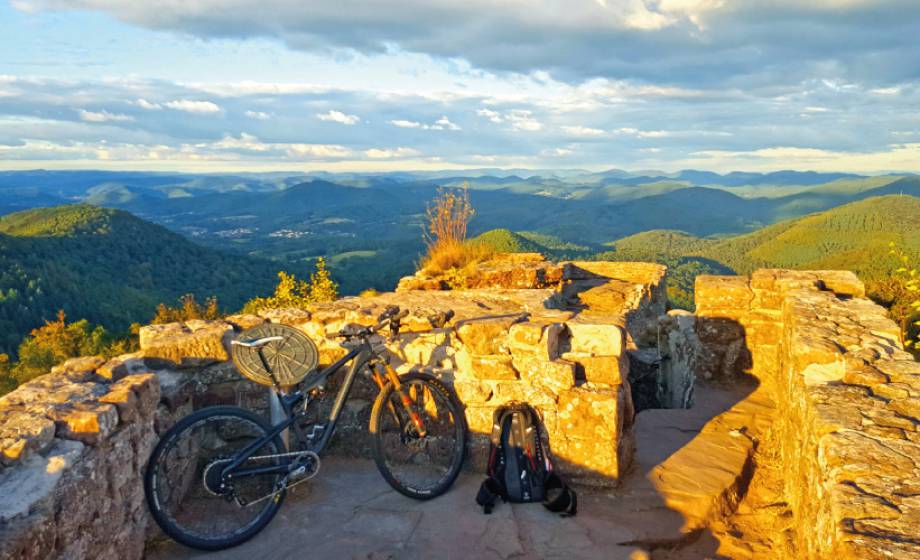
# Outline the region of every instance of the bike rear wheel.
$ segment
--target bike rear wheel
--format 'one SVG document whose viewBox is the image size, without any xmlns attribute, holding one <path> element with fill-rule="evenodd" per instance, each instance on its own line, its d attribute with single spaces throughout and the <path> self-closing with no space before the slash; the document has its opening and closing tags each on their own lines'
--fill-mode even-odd
<svg viewBox="0 0 920 560">
<path fill-rule="evenodd" d="M 465 418 L 461 405 L 451 390 L 434 377 L 426 374 L 413 373 L 401 376 L 402 389 L 409 398 L 426 431 L 426 436 L 420 436 L 399 394 L 391 384 L 386 385 L 376 400 L 371 413 L 370 430 L 373 437 L 373 453 L 378 469 L 390 485 L 399 492 L 414 499 L 427 500 L 443 494 L 455 481 L 463 464 L 467 435 Z"/>
<path fill-rule="evenodd" d="M 237 480 L 225 480 L 220 473 L 246 447 L 269 433 L 270 427 L 261 417 L 239 407 L 219 406 L 204 409 L 182 419 L 164 435 L 152 453 L 144 476 L 144 485 L 147 502 L 154 519 L 167 535 L 184 545 L 205 550 L 218 550 L 235 546 L 251 538 L 267 525 L 279 509 L 285 495 L 280 485 L 282 474 L 269 474 L 243 477 Z M 276 436 L 257 448 L 239 468 L 279 465 L 286 450 L 281 438 Z"/>
</svg>

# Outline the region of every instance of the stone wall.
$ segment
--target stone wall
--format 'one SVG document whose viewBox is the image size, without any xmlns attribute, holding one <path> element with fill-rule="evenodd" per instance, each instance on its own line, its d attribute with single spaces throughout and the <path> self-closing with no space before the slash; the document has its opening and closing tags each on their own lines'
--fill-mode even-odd
<svg viewBox="0 0 920 560">
<path fill-rule="evenodd" d="M 148 373 L 142 361 L 129 358 L 106 361 L 96 357 L 71 360 L 0 399 L 0 559 L 62 558 L 131 559 L 143 556 L 147 514 L 140 474 L 156 440 L 154 421 L 161 390 L 155 375 Z"/>
<path fill-rule="evenodd" d="M 702 345 L 697 369 L 702 376 L 726 380 L 748 371 L 775 397 L 778 418 L 773 423 L 785 478 L 785 496 L 796 518 L 794 551 L 786 556 L 798 558 L 920 558 L 920 364 L 902 349 L 898 327 L 888 318 L 884 309 L 866 299 L 862 283 L 852 273 L 833 271 L 801 272 L 761 269 L 749 277 L 701 276 L 695 282 L 698 314 L 696 330 Z"/>
<path fill-rule="evenodd" d="M 365 298 L 346 298 L 306 309 L 270 310 L 258 316 L 236 316 L 220 321 L 151 326 L 141 329 L 141 352 L 145 357 L 165 360 L 175 369 L 184 367 L 183 379 L 192 380 L 195 407 L 224 402 L 265 410 L 265 390 L 241 378 L 228 360 L 227 345 L 235 330 L 268 321 L 290 325 L 305 332 L 318 346 L 321 364 L 330 364 L 348 352 L 335 335 L 344 328 L 372 324 L 386 306 L 395 304 L 410 311 L 401 336 L 391 341 L 380 335 L 376 342 L 385 346 L 391 362 L 399 372 L 426 371 L 453 386 L 464 406 L 472 436 L 470 468 L 483 470 L 494 409 L 511 401 L 528 401 L 542 416 L 550 449 L 562 472 L 577 483 L 615 486 L 630 465 L 634 445 L 632 431 L 633 411 L 627 350 L 656 333 L 657 315 L 665 310 L 664 267 L 642 263 L 545 263 L 525 270 L 558 270 L 555 288 L 536 288 L 494 265 L 486 269 L 497 285 L 491 288 L 450 291 L 406 288 L 409 282 L 401 282 L 401 291 Z M 358 378 L 330 450 L 366 456 L 371 448 L 366 427 L 377 388 L 369 379 Z M 427 318 L 449 308 L 456 313 L 451 325 L 431 332 Z M 334 379 L 325 389 L 333 396 L 338 386 Z"/>
</svg>

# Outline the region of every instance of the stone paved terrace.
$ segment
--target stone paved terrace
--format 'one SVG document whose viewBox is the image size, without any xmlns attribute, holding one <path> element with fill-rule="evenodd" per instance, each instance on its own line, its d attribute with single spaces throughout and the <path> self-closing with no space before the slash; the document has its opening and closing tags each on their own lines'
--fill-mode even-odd
<svg viewBox="0 0 920 560">
<path fill-rule="evenodd" d="M 357 389 L 321 475 L 295 494 L 270 529 L 242 548 L 214 557 L 301 557 L 306 549 L 319 557 L 426 558 L 438 534 L 452 557 L 652 558 L 662 560 L 701 558 L 919 558 L 920 366 L 903 350 L 895 327 L 881 308 L 865 299 L 861 282 L 848 272 L 759 271 L 747 277 L 701 277 L 697 283 L 697 313 L 664 312 L 663 268 L 643 263 L 551 263 L 529 258 L 486 268 L 490 288 L 479 283 L 457 292 L 405 280 L 399 292 L 370 298 L 347 298 L 333 304 L 142 329 L 142 352 L 107 361 L 93 357 L 72 360 L 0 399 L 0 558 L 141 558 L 148 537 L 150 558 L 191 556 L 192 552 L 161 541 L 144 508 L 139 475 L 157 435 L 194 408 L 228 402 L 264 411 L 266 390 L 241 378 L 227 358 L 227 341 L 242 329 L 267 320 L 294 325 L 318 342 L 325 363 L 344 352 L 327 335 L 350 323 L 367 324 L 390 302 L 411 309 L 407 330 L 421 326 L 431 311 L 454 307 L 458 315 L 451 329 L 426 335 L 409 335 L 387 347 L 401 370 L 423 367 L 453 384 L 464 403 L 474 435 L 468 470 L 450 493 L 427 504 L 412 502 L 391 492 L 367 460 L 366 422 L 373 388 Z M 474 506 L 491 410 L 510 399 L 530 400 L 544 417 L 551 450 L 565 477 L 579 485 L 582 514 L 568 521 L 547 516 L 539 505 L 503 506 L 489 519 Z"/>
</svg>

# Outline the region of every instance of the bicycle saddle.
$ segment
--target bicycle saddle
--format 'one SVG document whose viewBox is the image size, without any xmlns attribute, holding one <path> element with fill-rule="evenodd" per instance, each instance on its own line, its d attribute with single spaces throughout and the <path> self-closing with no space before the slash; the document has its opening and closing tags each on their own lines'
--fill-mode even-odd
<svg viewBox="0 0 920 560">
<path fill-rule="evenodd" d="M 284 340 L 283 336 L 270 336 L 267 337 L 249 340 L 235 340 L 231 341 L 231 344 L 248 348 L 259 348 L 264 346 L 271 342 Z"/>
</svg>

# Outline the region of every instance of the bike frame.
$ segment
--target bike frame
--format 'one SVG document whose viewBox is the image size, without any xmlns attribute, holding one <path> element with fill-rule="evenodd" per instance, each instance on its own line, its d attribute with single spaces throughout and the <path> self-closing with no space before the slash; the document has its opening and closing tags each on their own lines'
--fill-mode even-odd
<svg viewBox="0 0 920 560">
<path fill-rule="evenodd" d="M 286 419 L 272 427 L 268 433 L 250 444 L 241 451 L 236 459 L 223 469 L 222 474 L 231 479 L 266 474 L 289 474 L 290 460 L 278 465 L 271 465 L 260 467 L 240 468 L 240 466 L 265 444 L 271 441 L 286 429 L 291 428 L 298 442 L 307 441 L 296 421 L 306 413 L 305 407 L 300 411 L 294 410 L 307 396 L 307 392 L 321 385 L 351 361 L 351 365 L 339 389 L 319 440 L 311 445 L 304 451 L 312 451 L 318 455 L 323 451 L 333 435 L 338 418 L 351 391 L 355 379 L 361 368 L 375 361 L 377 356 L 368 340 L 364 338 L 359 345 L 349 351 L 345 356 L 321 371 L 307 388 L 287 394 L 279 390 L 278 397 Z M 387 375 L 382 377 L 376 372 L 372 372 L 381 391 L 385 385 L 384 380 L 389 381 L 402 393 L 397 374 L 389 364 L 384 363 Z M 418 422 L 416 414 L 409 408 L 413 421 Z M 262 358 L 267 370 L 271 375 L 271 370 Z M 404 399 L 404 404 L 409 406 L 408 399 Z"/>
</svg>

